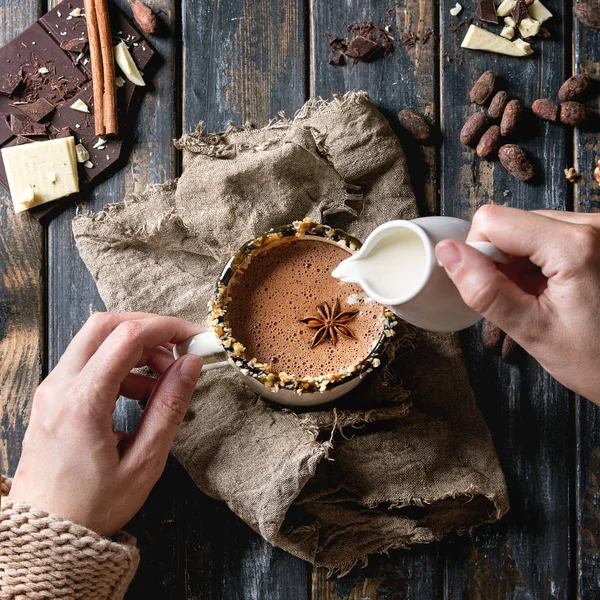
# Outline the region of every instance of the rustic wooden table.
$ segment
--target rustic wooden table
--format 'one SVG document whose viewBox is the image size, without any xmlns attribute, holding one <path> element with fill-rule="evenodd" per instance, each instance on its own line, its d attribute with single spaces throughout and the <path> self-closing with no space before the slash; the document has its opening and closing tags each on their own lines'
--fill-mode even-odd
<svg viewBox="0 0 600 600">
<path fill-rule="evenodd" d="M 529 209 L 545 208 L 590 211 L 600 208 L 600 188 L 591 177 L 594 161 L 600 154 L 600 136 L 541 123 L 537 135 L 525 143 L 542 175 L 536 184 L 522 184 L 513 179 L 495 162 L 473 161 L 473 152 L 459 145 L 458 134 L 465 117 L 473 110 L 466 98 L 478 74 L 491 67 L 504 78 L 508 91 L 529 106 L 537 97 L 555 97 L 560 83 L 574 71 L 600 76 L 600 33 L 581 27 L 571 19 L 571 2 L 547 1 L 555 16 L 548 24 L 553 38 L 536 45 L 537 55 L 523 60 L 460 50 L 464 28 L 454 35 L 448 27 L 458 20 L 447 13 L 454 1 L 440 5 L 430 0 L 382 1 L 282 0 L 156 0 L 152 3 L 169 25 L 169 34 L 153 40 L 164 61 L 142 106 L 135 132 L 135 146 L 127 166 L 91 193 L 86 206 L 94 210 L 122 198 L 125 192 L 179 175 L 181 158 L 170 141 L 203 120 L 210 130 L 222 130 L 230 120 L 263 124 L 281 109 L 294 112 L 308 97 L 365 88 L 394 126 L 397 110 L 408 106 L 428 115 L 443 132 L 443 145 L 426 149 L 414 148 L 403 138 L 423 212 L 469 218 L 478 206 L 492 201 Z M 199 493 L 182 468 L 172 459 L 142 512 L 130 525 L 142 544 L 142 564 L 127 598 L 292 600 L 482 598 L 591 599 L 600 597 L 600 409 L 564 390 L 530 358 L 517 365 L 502 364 L 494 354 L 482 350 L 477 326 L 463 335 L 470 375 L 506 474 L 512 509 L 499 524 L 479 528 L 470 536 L 450 537 L 439 544 L 372 558 L 368 566 L 338 580 L 328 581 L 323 571 L 268 545 L 221 504 Z M 71 231 L 74 206 L 43 227 L 27 215 L 14 215 L 7 194 L 0 194 L 0 344 L 1 470 L 15 472 L 33 392 L 93 310 L 104 309 L 92 279 L 78 256 Z M 329 66 L 326 33 L 343 34 L 347 24 L 368 19 L 391 26 L 394 32 L 434 31 L 429 41 L 409 49 L 397 42 L 395 56 L 351 68 Z M 3 0 L 0 7 L 0 42 L 7 42 L 47 9 L 45 0 Z M 121 399 L 118 411 L 119 424 L 131 430 L 138 416 L 136 405 Z M 563 169 L 575 165 L 585 179 L 574 186 L 565 180 Z M 474 0 L 463 0 L 463 18 L 474 13 Z M 129 14 L 126 1 L 117 2 Z"/>
</svg>

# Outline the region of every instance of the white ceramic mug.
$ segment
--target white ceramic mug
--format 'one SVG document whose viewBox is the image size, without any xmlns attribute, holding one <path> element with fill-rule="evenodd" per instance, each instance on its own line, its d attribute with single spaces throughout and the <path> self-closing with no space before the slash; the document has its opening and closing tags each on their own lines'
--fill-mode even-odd
<svg viewBox="0 0 600 600">
<path fill-rule="evenodd" d="M 247 386 L 256 393 L 273 402 L 288 406 L 303 407 L 324 404 L 338 399 L 359 385 L 372 370 L 381 364 L 381 357 L 389 340 L 393 337 L 396 320 L 388 309 L 382 321 L 382 333 L 370 353 L 350 371 L 334 381 L 314 379 L 306 389 L 302 388 L 304 381 L 284 382 L 269 381 L 270 375 L 261 369 L 257 368 L 242 355 L 236 354 L 232 346 L 224 347 L 229 341 L 224 333 L 225 319 L 220 307 L 226 303 L 227 287 L 238 269 L 243 268 L 253 253 L 267 245 L 283 243 L 290 237 L 318 239 L 322 242 L 341 246 L 354 253 L 360 246 L 360 242 L 343 231 L 306 220 L 271 230 L 262 236 L 245 244 L 230 258 L 217 283 L 215 298 L 211 301 L 212 311 L 211 326 L 213 330 L 195 336 L 176 346 L 173 351 L 175 359 L 184 354 L 194 354 L 204 358 L 204 370 L 227 368 L 234 368 Z"/>
<path fill-rule="evenodd" d="M 332 273 L 342 281 L 356 283 L 361 286 L 369 297 L 389 308 L 402 319 L 414 325 L 430 331 L 441 332 L 459 331 L 479 321 L 482 317 L 465 304 L 458 291 L 435 255 L 435 247 L 442 239 L 453 239 L 465 242 L 471 226 L 469 222 L 457 218 L 436 216 L 419 218 L 410 221 L 402 220 L 391 221 L 378 227 L 370 234 L 360 250 L 344 261 Z M 398 228 L 408 229 L 415 233 L 421 241 L 425 255 L 424 267 L 421 275 L 420 284 L 403 295 L 396 297 L 388 297 L 383 295 L 376 289 L 376 285 L 361 277 L 353 267 L 353 263 L 368 255 L 385 237 Z M 496 262 L 508 263 L 508 256 L 489 242 L 469 242 L 470 245 Z M 394 277 L 395 273 L 390 271 L 389 277 Z"/>
</svg>

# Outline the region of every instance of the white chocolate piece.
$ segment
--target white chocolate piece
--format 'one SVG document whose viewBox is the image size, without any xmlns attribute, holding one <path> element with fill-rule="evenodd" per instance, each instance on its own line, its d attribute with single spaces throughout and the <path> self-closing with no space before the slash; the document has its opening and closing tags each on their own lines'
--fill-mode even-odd
<svg viewBox="0 0 600 600">
<path fill-rule="evenodd" d="M 90 113 L 89 107 L 80 99 L 77 99 L 71 106 L 70 104 L 70 108 L 77 111 L 85 113 Z"/>
<path fill-rule="evenodd" d="M 94 145 L 93 146 L 94 149 L 97 149 L 106 145 L 107 141 L 101 137 L 98 137 L 98 139 Z"/>
<path fill-rule="evenodd" d="M 74 8 L 69 14 L 70 17 L 79 17 L 83 16 L 81 8 Z"/>
<path fill-rule="evenodd" d="M 36 142 L 2 149 L 2 156 L 15 212 L 20 212 L 28 209 L 69 195 L 79 191 L 79 185 L 74 138 L 70 137 Z"/>
<path fill-rule="evenodd" d="M 87 161 L 87 159 L 88 161 L 90 156 L 88 151 L 83 144 L 80 143 L 75 146 L 76 154 L 78 163 L 83 163 Z"/>
<path fill-rule="evenodd" d="M 519 30 L 522 37 L 527 38 L 536 36 L 539 32 L 541 25 L 539 21 L 529 18 L 523 19 L 519 25 Z"/>
<path fill-rule="evenodd" d="M 501 36 L 509 40 L 512 40 L 515 34 L 515 29 L 512 27 L 508 26 L 504 26 L 500 34 L 500 36 Z"/>
<path fill-rule="evenodd" d="M 531 48 L 531 44 L 530 44 L 522 39 L 518 39 L 513 42 L 512 42 L 514 46 L 518 47 L 523 53 L 523 56 L 525 56 L 533 54 L 533 49 Z"/>
<path fill-rule="evenodd" d="M 506 26 L 514 28 L 516 28 L 516 23 L 513 18 L 509 16 L 509 17 L 504 18 L 504 22 Z"/>
<path fill-rule="evenodd" d="M 462 11 L 463 7 L 457 2 L 454 8 L 450 9 L 450 11 L 449 11 L 452 16 L 456 16 Z"/>
<path fill-rule="evenodd" d="M 512 10 L 516 4 L 516 0 L 503 0 L 498 7 L 496 11 L 497 16 L 504 17 L 510 14 Z"/>
<path fill-rule="evenodd" d="M 540 0 L 536 0 L 528 7 L 528 11 L 530 18 L 534 19 L 538 22 L 543 23 L 554 15 L 544 6 Z"/>
<path fill-rule="evenodd" d="M 124 42 L 121 42 L 114 47 L 115 60 L 117 64 L 129 81 L 139 86 L 145 86 L 144 80 L 131 55 L 127 46 Z"/>
<path fill-rule="evenodd" d="M 505 38 L 471 24 L 460 47 L 475 50 L 482 50 L 512 56 L 522 57 L 532 53 L 530 45 L 523 42 L 528 47 L 527 51 L 521 44 L 517 44 L 519 40 L 512 42 Z"/>
<path fill-rule="evenodd" d="M 39 73 L 42 74 L 47 74 L 49 73 L 49 69 L 46 67 L 40 67 L 38 70 Z"/>
<path fill-rule="evenodd" d="M 116 88 L 117 87 L 119 88 L 124 86 L 126 82 L 122 77 L 118 76 L 115 79 Z"/>
<path fill-rule="evenodd" d="M 83 163 L 84 167 L 85 167 L 89 169 L 93 168 L 94 165 L 93 164 L 90 160 L 88 160 Z"/>
</svg>

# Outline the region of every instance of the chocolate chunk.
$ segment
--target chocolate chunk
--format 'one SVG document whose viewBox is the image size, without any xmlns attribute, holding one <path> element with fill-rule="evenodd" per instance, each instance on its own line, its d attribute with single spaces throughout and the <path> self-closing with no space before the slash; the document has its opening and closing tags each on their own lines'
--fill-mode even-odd
<svg viewBox="0 0 600 600">
<path fill-rule="evenodd" d="M 22 79 L 18 73 L 0 72 L 0 93 L 8 96 L 14 93 L 19 86 L 22 82 Z"/>
<path fill-rule="evenodd" d="M 56 138 L 75 137 L 75 132 L 69 127 L 63 127 L 63 128 L 55 130 L 53 133 L 52 137 Z"/>
<path fill-rule="evenodd" d="M 346 51 L 347 56 L 360 60 L 367 61 L 373 58 L 382 48 L 375 42 L 360 35 L 350 41 Z"/>
<path fill-rule="evenodd" d="M 345 56 L 341 52 L 337 52 L 334 56 L 330 57 L 329 61 L 329 64 L 338 66 L 340 65 L 344 65 L 345 63 Z"/>
<path fill-rule="evenodd" d="M 529 14 L 527 5 L 525 0 L 517 0 L 516 3 L 511 12 L 511 15 L 517 26 L 518 27 L 523 19 L 529 18 Z"/>
<path fill-rule="evenodd" d="M 60 42 L 60 47 L 64 50 L 73 52 L 82 53 L 86 52 L 88 48 L 88 40 L 84 38 L 73 38 Z"/>
<path fill-rule="evenodd" d="M 44 98 L 40 98 L 34 102 L 26 104 L 18 105 L 18 110 L 25 114 L 30 119 L 35 122 L 40 122 L 51 113 L 55 110 L 55 106 Z"/>
<path fill-rule="evenodd" d="M 44 124 L 37 123 L 25 117 L 18 116 L 13 113 L 9 114 L 9 125 L 14 135 L 31 136 L 47 136 L 47 126 Z"/>
<path fill-rule="evenodd" d="M 494 24 L 498 24 L 498 18 L 496 14 L 496 8 L 493 0 L 478 0 L 477 4 L 476 15 L 481 21 Z"/>
</svg>

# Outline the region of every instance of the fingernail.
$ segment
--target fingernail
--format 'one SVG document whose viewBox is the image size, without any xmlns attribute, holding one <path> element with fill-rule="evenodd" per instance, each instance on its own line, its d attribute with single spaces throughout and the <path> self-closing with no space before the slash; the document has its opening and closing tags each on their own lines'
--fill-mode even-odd
<svg viewBox="0 0 600 600">
<path fill-rule="evenodd" d="M 462 253 L 459 247 L 453 243 L 443 241 L 438 244 L 435 250 L 437 258 L 441 261 L 445 268 L 449 273 L 453 273 L 458 268 L 462 261 Z"/>
<path fill-rule="evenodd" d="M 180 374 L 182 379 L 195 383 L 198 379 L 202 370 L 203 362 L 201 358 L 195 355 L 188 355 L 182 358 L 182 362 L 180 368 Z"/>
</svg>

